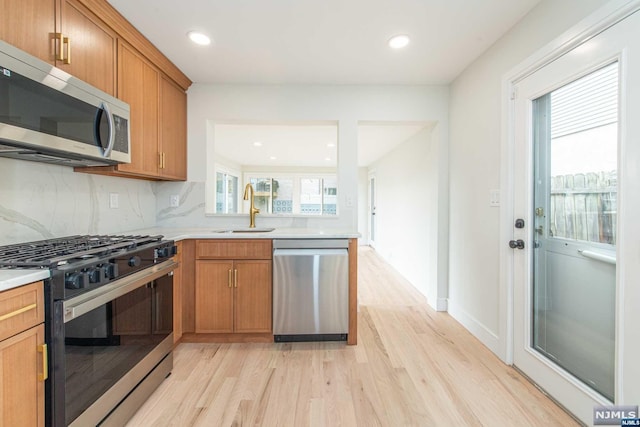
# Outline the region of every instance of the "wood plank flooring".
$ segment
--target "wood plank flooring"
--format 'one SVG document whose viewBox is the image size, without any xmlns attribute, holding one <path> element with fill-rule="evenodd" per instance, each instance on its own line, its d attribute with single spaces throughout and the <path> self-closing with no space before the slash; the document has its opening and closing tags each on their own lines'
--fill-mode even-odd
<svg viewBox="0 0 640 427">
<path fill-rule="evenodd" d="M 357 346 L 347 346 L 343 343 L 213 344 L 180 344 L 175 351 L 173 373 L 129 422 L 128 427 L 147 426 L 419 426 L 574 426 L 578 424 L 516 371 L 504 364 L 446 313 L 437 313 L 428 306 L 424 297 L 368 248 L 361 247 L 359 258 L 359 329 Z"/>
</svg>

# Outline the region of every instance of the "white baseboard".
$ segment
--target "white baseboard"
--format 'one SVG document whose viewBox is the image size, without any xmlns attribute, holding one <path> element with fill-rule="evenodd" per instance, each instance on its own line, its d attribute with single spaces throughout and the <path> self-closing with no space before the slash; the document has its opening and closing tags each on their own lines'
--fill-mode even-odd
<svg viewBox="0 0 640 427">
<path fill-rule="evenodd" d="M 455 303 L 450 300 L 448 302 L 448 311 L 451 316 L 461 324 L 473 335 L 477 338 L 495 354 L 499 357 L 501 357 L 501 348 L 502 348 L 499 337 L 489 329 Z"/>
</svg>

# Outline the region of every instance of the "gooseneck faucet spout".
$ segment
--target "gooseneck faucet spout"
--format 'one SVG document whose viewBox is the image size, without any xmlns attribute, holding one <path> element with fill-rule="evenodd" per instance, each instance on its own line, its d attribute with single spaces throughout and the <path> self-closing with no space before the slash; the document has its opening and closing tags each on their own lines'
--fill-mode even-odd
<svg viewBox="0 0 640 427">
<path fill-rule="evenodd" d="M 255 228 L 255 215 L 261 211 L 255 207 L 254 202 L 254 190 L 251 184 L 249 182 L 245 187 L 243 199 L 246 200 L 250 200 L 250 208 L 249 212 L 250 218 L 250 223 L 249 228 Z"/>
</svg>

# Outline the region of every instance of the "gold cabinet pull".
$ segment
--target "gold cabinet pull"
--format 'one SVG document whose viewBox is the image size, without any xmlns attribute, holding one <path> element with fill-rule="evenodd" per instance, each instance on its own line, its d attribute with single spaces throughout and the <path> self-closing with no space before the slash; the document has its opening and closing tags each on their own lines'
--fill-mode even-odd
<svg viewBox="0 0 640 427">
<path fill-rule="evenodd" d="M 65 36 L 61 33 L 55 33 L 55 37 L 59 44 L 58 49 L 57 56 L 57 60 L 65 64 L 71 64 L 71 43 L 70 38 Z M 67 54 L 65 59 L 65 44 L 67 47 L 66 52 Z"/>
<path fill-rule="evenodd" d="M 238 286 L 238 270 L 236 269 L 234 269 L 234 287 L 237 288 Z"/>
<path fill-rule="evenodd" d="M 3 321 L 21 314 L 36 308 L 38 304 L 34 303 L 33 304 L 26 306 L 12 312 L 0 316 L 0 321 Z"/>
<path fill-rule="evenodd" d="M 65 64 L 71 64 L 71 41 L 69 37 L 64 37 L 64 42 L 66 43 L 67 47 L 67 57 L 64 61 Z"/>
<path fill-rule="evenodd" d="M 59 45 L 58 46 L 58 54 L 56 58 L 56 59 L 60 61 L 64 61 L 64 40 L 65 38 L 62 33 L 55 33 L 55 39 L 58 40 Z"/>
<path fill-rule="evenodd" d="M 232 286 L 232 271 L 230 268 L 228 271 L 228 287 L 231 288 Z"/>
<path fill-rule="evenodd" d="M 44 381 L 48 379 L 48 359 L 47 344 L 45 343 L 46 344 L 39 345 L 37 349 L 38 352 L 41 353 L 42 361 L 42 368 L 43 370 L 41 374 L 38 374 L 38 380 L 40 381 Z"/>
</svg>

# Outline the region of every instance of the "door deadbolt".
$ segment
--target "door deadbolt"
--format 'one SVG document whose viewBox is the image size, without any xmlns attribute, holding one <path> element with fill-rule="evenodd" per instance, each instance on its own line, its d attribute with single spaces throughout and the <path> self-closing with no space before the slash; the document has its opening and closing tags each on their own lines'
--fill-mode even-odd
<svg viewBox="0 0 640 427">
<path fill-rule="evenodd" d="M 525 223 L 524 219 L 522 219 L 518 218 L 520 219 L 516 219 L 515 224 L 515 228 L 521 229 L 525 227 Z"/>
<path fill-rule="evenodd" d="M 509 243 L 509 247 L 513 249 L 517 249 L 521 250 L 525 248 L 525 242 L 521 239 L 517 239 L 519 240 L 510 240 Z"/>
</svg>

